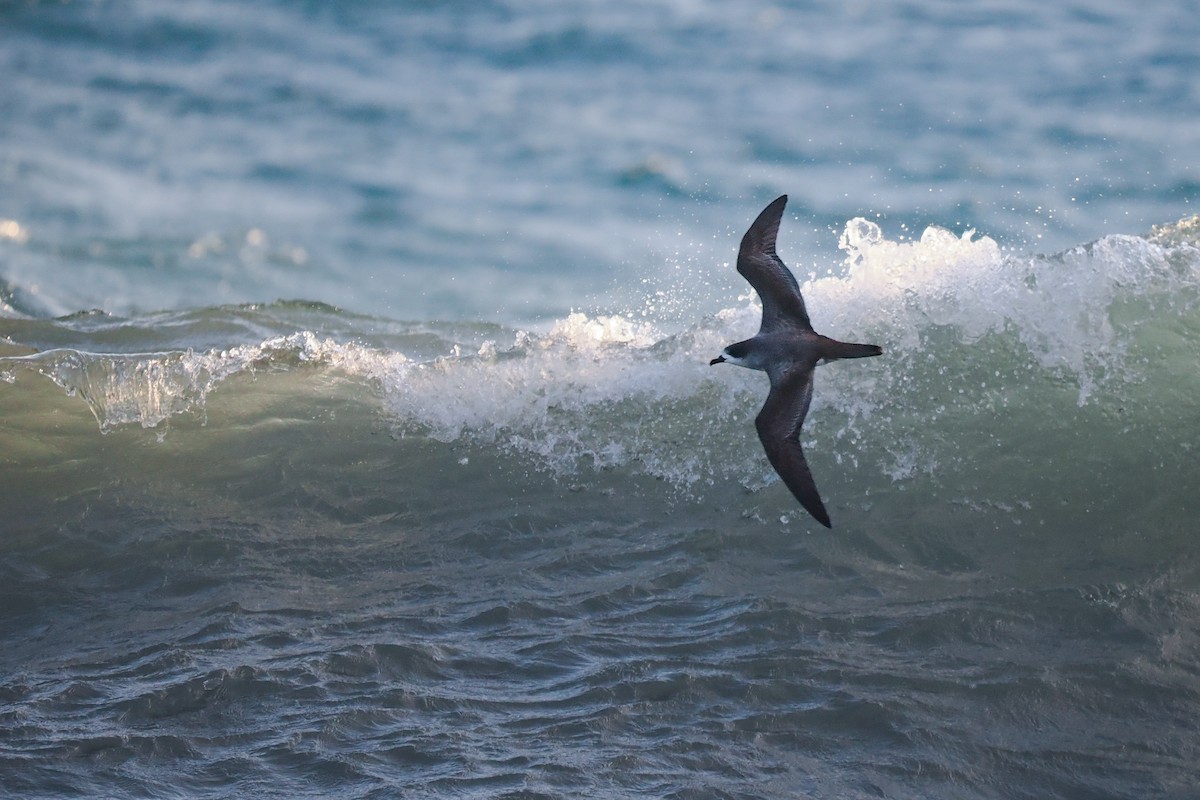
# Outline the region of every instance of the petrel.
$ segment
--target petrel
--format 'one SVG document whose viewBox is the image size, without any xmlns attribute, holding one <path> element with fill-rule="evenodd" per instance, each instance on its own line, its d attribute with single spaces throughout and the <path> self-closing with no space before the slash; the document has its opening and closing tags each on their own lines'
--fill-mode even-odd
<svg viewBox="0 0 1200 800">
<path fill-rule="evenodd" d="M 736 268 L 758 293 L 762 306 L 761 328 L 753 338 L 729 345 L 709 364 L 728 363 L 766 372 L 771 383 L 768 396 L 754 423 L 771 465 L 803 507 L 826 528 L 832 527 L 800 445 L 799 436 L 812 399 L 814 367 L 827 361 L 882 355 L 882 347 L 870 344 L 843 343 L 814 332 L 796 279 L 776 253 L 776 240 L 787 196 L 783 194 L 761 212 L 742 238 Z"/>
</svg>

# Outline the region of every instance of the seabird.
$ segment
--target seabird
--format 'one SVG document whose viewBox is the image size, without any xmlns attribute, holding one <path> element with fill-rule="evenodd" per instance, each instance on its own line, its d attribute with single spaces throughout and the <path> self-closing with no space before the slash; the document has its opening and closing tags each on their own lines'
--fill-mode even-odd
<svg viewBox="0 0 1200 800">
<path fill-rule="evenodd" d="M 771 388 L 755 423 L 759 438 L 774 469 L 804 508 L 827 529 L 832 527 L 801 448 L 799 436 L 812 399 L 814 367 L 827 361 L 882 355 L 882 347 L 870 344 L 843 343 L 814 332 L 796 279 L 776 253 L 776 240 L 787 196 L 783 194 L 761 212 L 742 238 L 736 268 L 758 293 L 762 306 L 762 322 L 756 337 L 727 346 L 710 364 L 727 363 L 767 372 Z"/>
</svg>

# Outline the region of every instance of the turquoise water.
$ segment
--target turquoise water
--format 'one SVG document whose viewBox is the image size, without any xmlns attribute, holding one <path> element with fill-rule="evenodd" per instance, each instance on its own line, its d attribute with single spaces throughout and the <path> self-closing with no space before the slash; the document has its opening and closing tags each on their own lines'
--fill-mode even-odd
<svg viewBox="0 0 1200 800">
<path fill-rule="evenodd" d="M 1200 509 L 1200 226 L 1197 222 L 1197 16 L 1187 3 L 1139 9 L 1069 3 L 724 4 L 680 1 L 649 4 L 0 3 L 0 641 L 0 794 L 18 797 L 605 797 L 1184 798 L 1200 783 L 1197 517 Z M 803 443 L 835 528 L 817 526 L 776 480 L 752 432 L 766 380 L 750 371 L 707 367 L 724 345 L 754 333 L 759 306 L 732 266 L 740 233 L 769 199 L 790 194 L 778 248 L 797 274 L 819 332 L 883 345 L 884 357 L 821 367 Z"/>
</svg>

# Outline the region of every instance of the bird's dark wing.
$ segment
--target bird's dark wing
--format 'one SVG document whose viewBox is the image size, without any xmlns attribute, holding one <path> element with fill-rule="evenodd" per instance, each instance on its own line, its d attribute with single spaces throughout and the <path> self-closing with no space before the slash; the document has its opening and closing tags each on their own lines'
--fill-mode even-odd
<svg viewBox="0 0 1200 800">
<path fill-rule="evenodd" d="M 799 441 L 799 435 L 810 405 L 813 391 L 813 365 L 793 365 L 788 371 L 770 371 L 771 388 L 766 401 L 755 421 L 757 432 L 770 462 L 785 484 L 805 509 L 822 525 L 832 528 L 830 520 L 814 482 Z"/>
<path fill-rule="evenodd" d="M 760 333 L 786 325 L 810 331 L 812 328 L 797 281 L 776 253 L 776 240 L 787 196 L 783 195 L 767 206 L 754 221 L 742 239 L 737 262 L 737 270 L 759 294 L 764 309 Z"/>
</svg>

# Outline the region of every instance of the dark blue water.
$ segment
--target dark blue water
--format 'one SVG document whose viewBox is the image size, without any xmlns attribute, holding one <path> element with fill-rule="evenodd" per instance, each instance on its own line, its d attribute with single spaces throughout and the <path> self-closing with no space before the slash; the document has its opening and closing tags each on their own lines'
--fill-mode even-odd
<svg viewBox="0 0 1200 800">
<path fill-rule="evenodd" d="M 156 797 L 1192 798 L 1200 785 L 1200 558 L 1200 223 L 1196 222 L 1200 23 L 1191 4 L 817 3 L 137 3 L 0 3 L 0 795 L 25 798 Z M 776 480 L 752 432 L 766 380 L 707 361 L 757 328 L 759 306 L 732 266 L 740 233 L 768 200 L 790 194 L 779 243 L 822 333 L 884 346 L 885 357 L 821 367 L 803 443 L 835 528 L 816 525 Z"/>
</svg>

